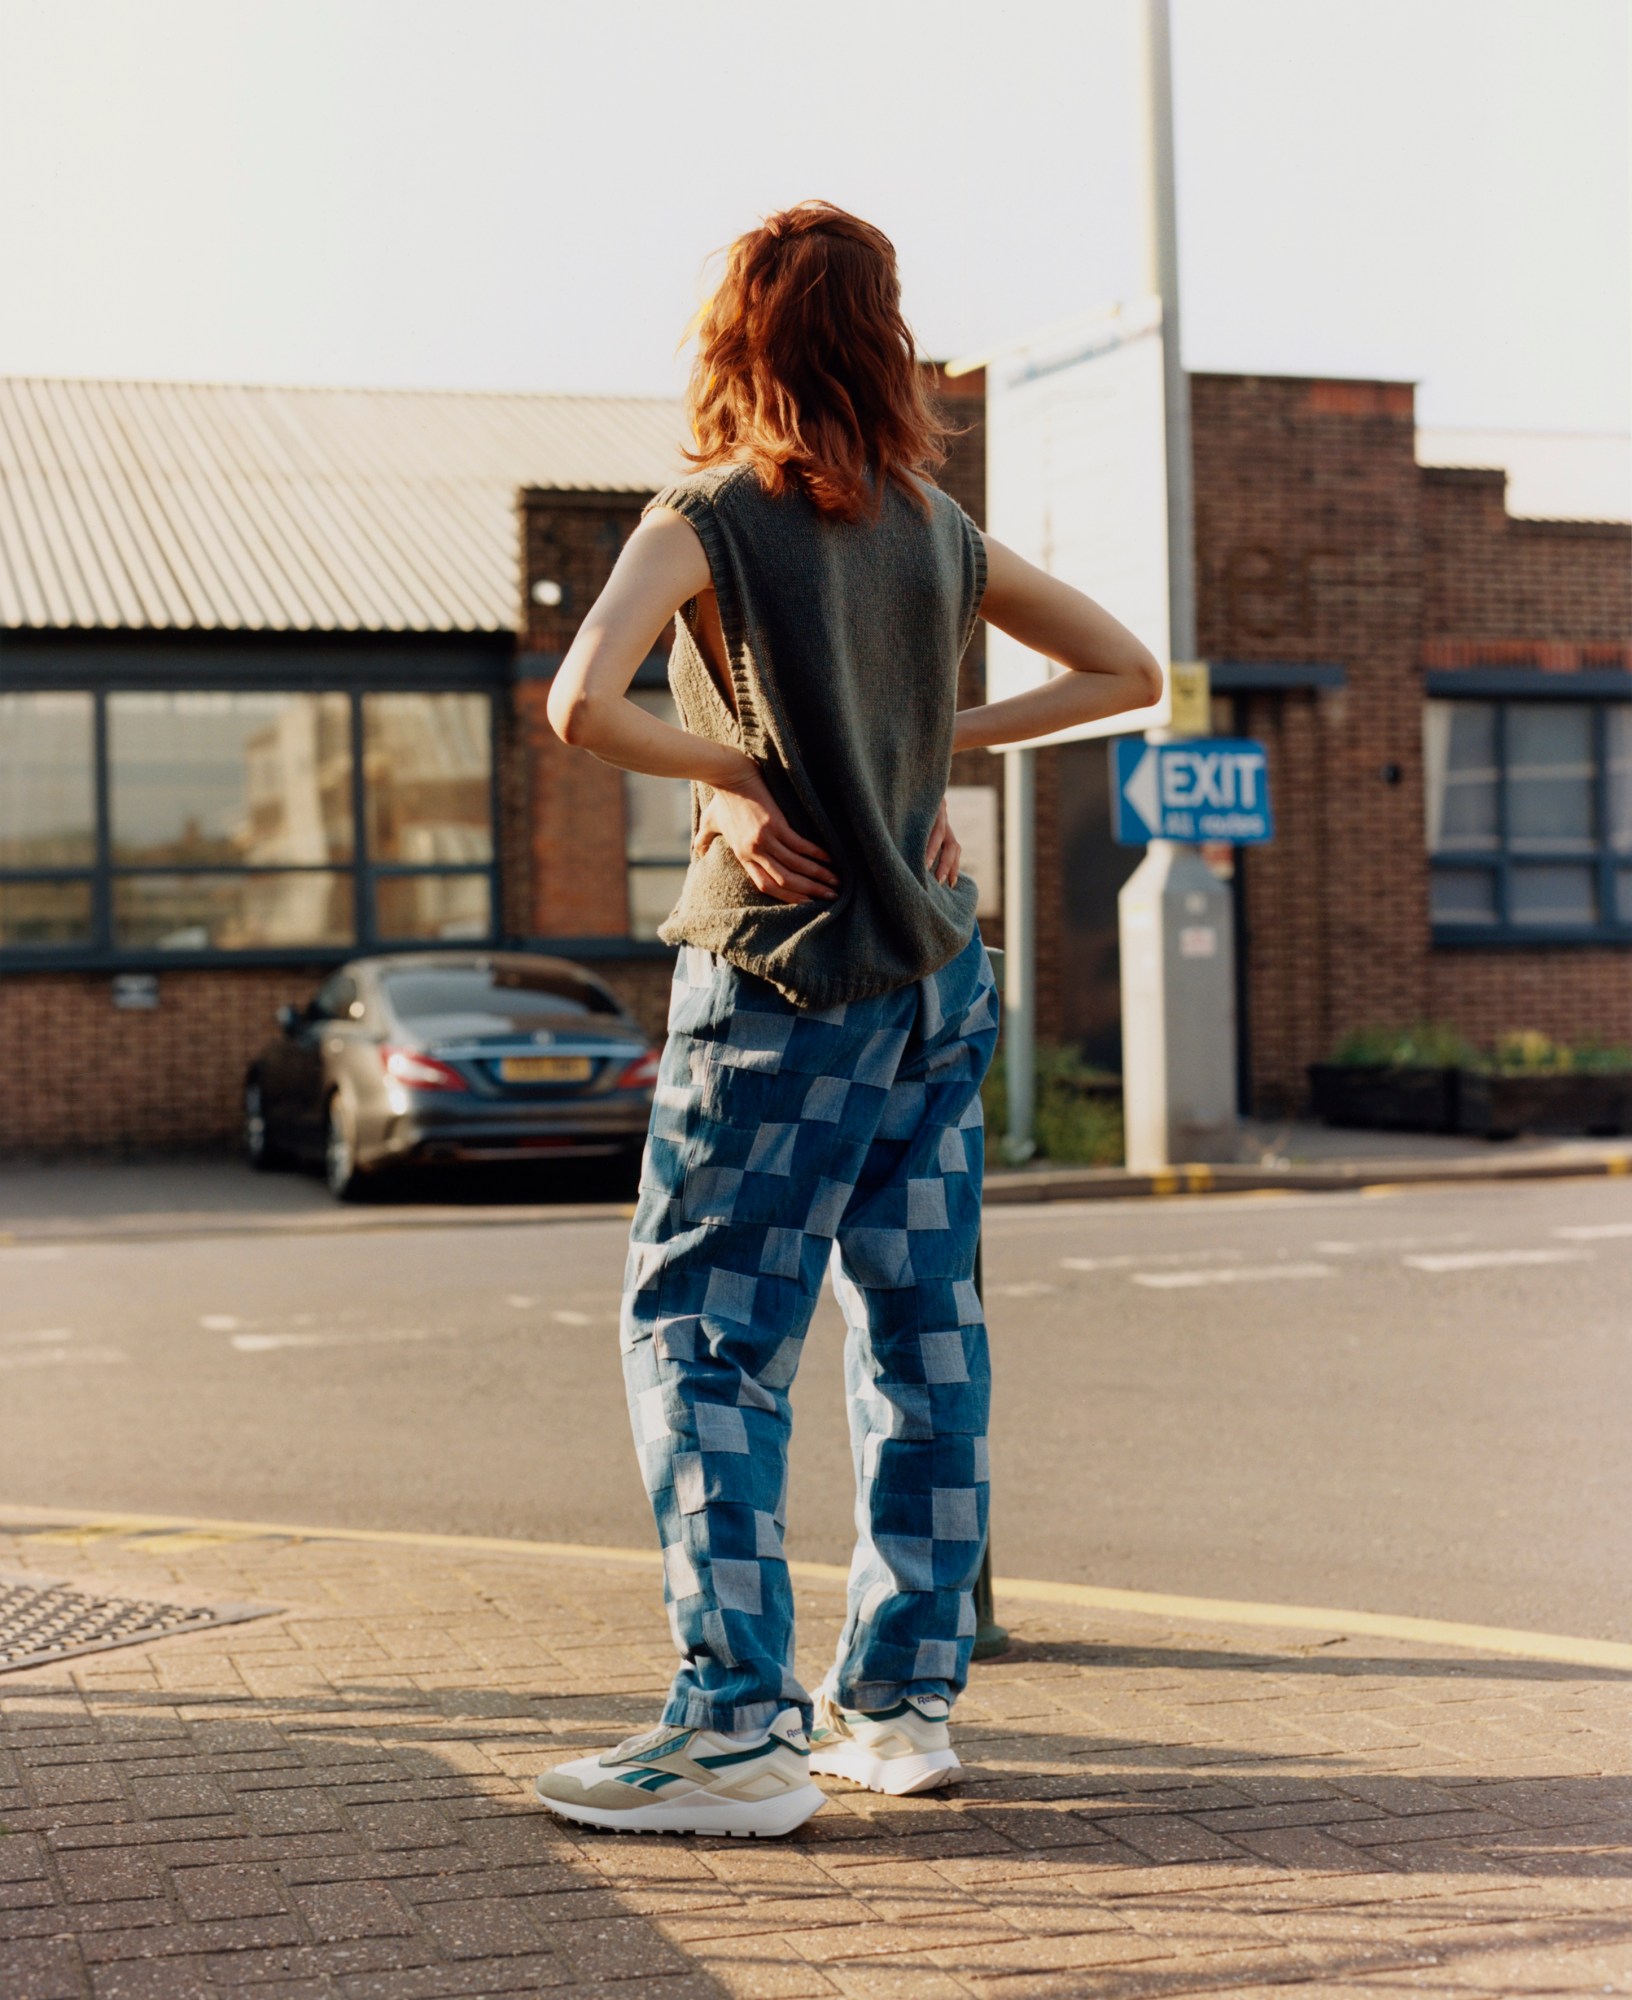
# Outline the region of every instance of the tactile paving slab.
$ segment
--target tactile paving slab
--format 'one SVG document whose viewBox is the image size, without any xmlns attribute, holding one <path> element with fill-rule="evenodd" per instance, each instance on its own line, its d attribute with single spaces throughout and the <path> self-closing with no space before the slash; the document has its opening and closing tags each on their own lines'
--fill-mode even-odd
<svg viewBox="0 0 1632 2000">
<path fill-rule="evenodd" d="M 280 1606 L 239 1604 L 204 1606 L 96 1596 L 58 1584 L 0 1576 L 0 1673 L 48 1664 L 75 1655 L 153 1641 L 161 1638 L 274 1614 Z"/>
</svg>

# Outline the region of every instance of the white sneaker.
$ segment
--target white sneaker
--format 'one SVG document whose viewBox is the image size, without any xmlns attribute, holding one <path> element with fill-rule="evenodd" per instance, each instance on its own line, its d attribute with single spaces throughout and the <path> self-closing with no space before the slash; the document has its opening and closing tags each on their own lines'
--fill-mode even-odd
<svg viewBox="0 0 1632 2000">
<path fill-rule="evenodd" d="M 886 1710 L 869 1712 L 844 1708 L 824 1689 L 816 1694 L 816 1718 L 811 1737 L 810 1771 L 814 1774 L 841 1777 L 869 1789 L 898 1796 L 924 1792 L 948 1784 L 962 1768 L 950 1744 L 948 1724 L 949 1704 L 943 1697 L 908 1696 Z"/>
<path fill-rule="evenodd" d="M 534 1788 L 540 1804 L 557 1815 L 591 1826 L 625 1831 L 773 1837 L 791 1833 L 827 1801 L 809 1779 L 809 1743 L 797 1708 L 782 1711 L 758 1740 L 698 1729 L 662 1726 L 632 1737 L 601 1756 L 577 1758 L 538 1775 Z"/>
</svg>

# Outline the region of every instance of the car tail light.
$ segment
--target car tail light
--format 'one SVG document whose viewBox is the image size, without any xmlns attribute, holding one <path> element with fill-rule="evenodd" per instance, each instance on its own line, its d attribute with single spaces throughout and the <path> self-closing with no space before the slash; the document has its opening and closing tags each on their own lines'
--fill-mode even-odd
<svg viewBox="0 0 1632 2000">
<path fill-rule="evenodd" d="M 417 1052 L 394 1048 L 384 1048 L 380 1051 L 382 1066 L 388 1079 L 411 1090 L 466 1090 L 468 1086 L 463 1076 L 450 1065 Z"/>
<path fill-rule="evenodd" d="M 648 1089 L 654 1087 L 658 1077 L 660 1062 L 660 1051 L 650 1050 L 627 1065 L 617 1078 L 613 1087 L 617 1090 Z"/>
</svg>

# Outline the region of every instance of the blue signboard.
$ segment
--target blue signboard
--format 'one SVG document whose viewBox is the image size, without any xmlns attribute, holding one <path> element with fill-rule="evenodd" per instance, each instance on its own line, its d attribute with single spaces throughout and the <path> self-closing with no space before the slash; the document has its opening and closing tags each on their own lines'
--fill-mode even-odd
<svg viewBox="0 0 1632 2000">
<path fill-rule="evenodd" d="M 1185 842 L 1264 843 L 1274 837 L 1265 747 L 1254 740 L 1207 738 L 1152 744 L 1136 736 L 1123 736 L 1114 740 L 1114 837 L 1120 845 L 1143 845 L 1157 838 Z"/>
</svg>

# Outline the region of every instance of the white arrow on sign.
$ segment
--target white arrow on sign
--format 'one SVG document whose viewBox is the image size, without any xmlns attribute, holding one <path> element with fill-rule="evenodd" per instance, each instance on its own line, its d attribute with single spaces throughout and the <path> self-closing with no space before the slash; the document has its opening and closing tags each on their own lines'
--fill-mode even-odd
<svg viewBox="0 0 1632 2000">
<path fill-rule="evenodd" d="M 1133 768 L 1123 786 L 1123 796 L 1152 832 L 1157 832 L 1161 823 L 1158 774 L 1159 756 L 1154 747 L 1147 746 L 1139 761 Z"/>
</svg>

